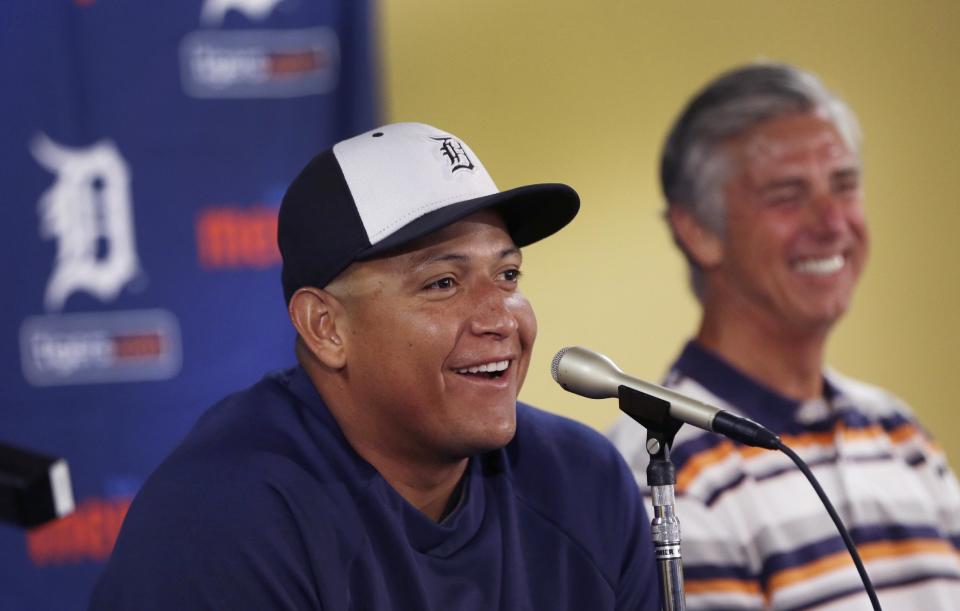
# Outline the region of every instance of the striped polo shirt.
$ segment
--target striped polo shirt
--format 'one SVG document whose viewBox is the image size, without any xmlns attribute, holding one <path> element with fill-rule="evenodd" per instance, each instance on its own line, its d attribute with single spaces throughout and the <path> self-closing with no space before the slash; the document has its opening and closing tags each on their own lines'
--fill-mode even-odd
<svg viewBox="0 0 960 611">
<path fill-rule="evenodd" d="M 750 418 L 776 432 L 809 465 L 849 529 L 885 610 L 960 610 L 960 489 L 942 451 L 921 427 L 908 406 L 885 390 L 824 370 L 825 391 L 822 399 L 801 402 L 793 401 L 758 383 L 693 341 L 686 346 L 664 383 L 684 394 Z M 870 610 L 871 606 L 856 569 L 832 521 L 809 483 L 785 454 L 743 445 L 685 424 L 676 436 L 671 456 L 677 472 L 676 511 L 681 524 L 686 600 L 689 609 L 767 609 Z M 623 415 L 608 435 L 624 455 L 642 488 L 646 488 L 645 429 Z"/>
</svg>

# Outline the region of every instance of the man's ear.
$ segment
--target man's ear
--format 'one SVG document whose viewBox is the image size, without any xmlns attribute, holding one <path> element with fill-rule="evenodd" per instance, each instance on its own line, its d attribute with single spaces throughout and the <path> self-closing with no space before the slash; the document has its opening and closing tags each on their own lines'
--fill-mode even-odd
<svg viewBox="0 0 960 611">
<path fill-rule="evenodd" d="M 338 328 L 338 322 L 342 322 L 345 311 L 341 303 L 332 295 L 324 290 L 313 287 L 301 287 L 291 298 L 288 309 L 291 320 L 307 350 L 322 364 L 333 369 L 342 369 L 346 363 L 346 354 L 343 339 Z"/>
<path fill-rule="evenodd" d="M 721 263 L 724 255 L 724 245 L 723 238 L 702 224 L 688 207 L 683 205 L 671 205 L 667 212 L 667 219 L 671 227 L 675 239 L 681 248 L 694 263 L 702 269 L 709 269 Z"/>
</svg>

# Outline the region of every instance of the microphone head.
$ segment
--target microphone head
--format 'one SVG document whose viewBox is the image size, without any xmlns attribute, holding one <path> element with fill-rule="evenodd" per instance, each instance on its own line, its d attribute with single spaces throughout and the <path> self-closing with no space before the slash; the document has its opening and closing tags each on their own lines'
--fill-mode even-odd
<svg viewBox="0 0 960 611">
<path fill-rule="evenodd" d="M 552 377 L 555 382 L 560 383 L 559 374 L 559 365 L 561 360 L 567 351 L 571 349 L 570 347 L 564 347 L 556 353 L 552 360 L 551 369 L 551 373 Z"/>
<path fill-rule="evenodd" d="M 619 387 L 627 376 L 607 357 L 582 347 L 573 346 L 564 348 L 557 352 L 552 362 L 551 373 L 554 380 L 567 391 L 589 398 L 604 398 L 617 397 Z"/>
</svg>

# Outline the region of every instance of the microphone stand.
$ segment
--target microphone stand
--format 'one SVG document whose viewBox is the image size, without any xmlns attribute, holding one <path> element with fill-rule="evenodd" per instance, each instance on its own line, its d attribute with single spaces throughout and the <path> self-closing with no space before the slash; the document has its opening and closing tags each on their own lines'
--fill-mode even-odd
<svg viewBox="0 0 960 611">
<path fill-rule="evenodd" d="M 675 468 L 670 459 L 670 451 L 675 435 L 683 423 L 669 416 L 669 402 L 625 386 L 618 387 L 619 408 L 647 429 L 646 448 L 651 457 L 646 471 L 647 483 L 651 490 L 654 515 L 651 522 L 651 531 L 658 568 L 663 611 L 685 611 L 685 606 L 680 525 L 674 509 Z"/>
</svg>

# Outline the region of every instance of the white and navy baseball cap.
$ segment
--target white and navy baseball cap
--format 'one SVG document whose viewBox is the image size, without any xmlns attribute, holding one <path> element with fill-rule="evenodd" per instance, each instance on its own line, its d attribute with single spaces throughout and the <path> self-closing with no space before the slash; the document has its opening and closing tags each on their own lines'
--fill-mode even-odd
<svg viewBox="0 0 960 611">
<path fill-rule="evenodd" d="M 555 233 L 573 219 L 579 210 L 579 197 L 571 187 L 563 184 L 534 184 L 500 192 L 475 153 L 462 141 L 447 132 L 421 123 L 400 123 L 387 125 L 338 143 L 315 157 L 295 178 L 283 198 L 278 220 L 278 242 L 283 261 L 282 282 L 287 303 L 300 286 L 324 287 L 354 261 L 369 259 L 440 229 L 482 209 L 493 208 L 500 213 L 515 244 L 520 248 Z"/>
</svg>

